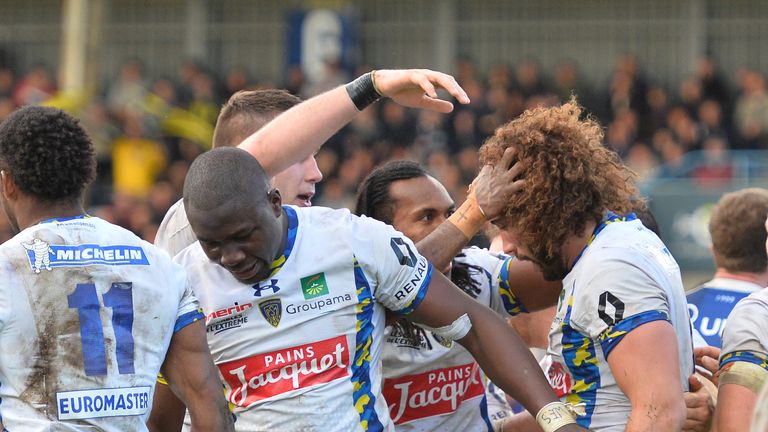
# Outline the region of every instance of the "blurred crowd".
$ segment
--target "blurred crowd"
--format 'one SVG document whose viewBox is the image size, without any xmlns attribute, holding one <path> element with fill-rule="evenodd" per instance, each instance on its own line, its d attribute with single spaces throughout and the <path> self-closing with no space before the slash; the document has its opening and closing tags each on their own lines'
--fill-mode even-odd
<svg viewBox="0 0 768 432">
<path fill-rule="evenodd" d="M 768 149 L 768 94 L 763 73 L 743 69 L 726 78 L 712 58 L 702 58 L 696 72 L 671 89 L 654 81 L 651 71 L 644 71 L 631 54 L 617 58 L 613 72 L 605 83 L 584 78 L 574 61 L 562 61 L 551 70 L 543 70 L 534 58 L 525 59 L 513 65 L 499 63 L 482 72 L 470 58 L 457 58 L 454 74 L 473 102 L 448 115 L 409 110 L 384 100 L 367 109 L 320 150 L 316 158 L 324 177 L 313 203 L 335 207 L 352 207 L 357 186 L 374 166 L 392 158 L 407 158 L 419 161 L 446 186 L 459 203 L 477 170 L 477 149 L 496 127 L 518 116 L 526 109 L 557 104 L 574 96 L 605 126 L 605 144 L 615 150 L 642 180 L 661 177 L 691 177 L 705 185 L 723 183 L 735 175 L 728 149 Z M 350 76 L 338 69 L 329 72 L 328 82 L 308 83 L 298 68 L 287 70 L 285 82 L 271 82 L 255 79 L 245 68 L 234 68 L 221 78 L 196 61 L 181 64 L 175 77 L 148 77 L 139 59 L 126 61 L 116 76 L 91 95 L 61 94 L 51 69 L 41 64 L 23 72 L 0 67 L 0 121 L 20 105 L 46 103 L 77 114 L 95 142 L 99 175 L 88 197 L 91 213 L 126 227 L 151 242 L 166 210 L 179 198 L 188 166 L 195 157 L 209 147 L 219 106 L 238 90 L 279 87 L 306 98 L 371 69 L 363 66 Z M 8 227 L 0 224 L 0 241 L 10 237 Z M 697 164 L 687 163 L 695 153 Z"/>
</svg>

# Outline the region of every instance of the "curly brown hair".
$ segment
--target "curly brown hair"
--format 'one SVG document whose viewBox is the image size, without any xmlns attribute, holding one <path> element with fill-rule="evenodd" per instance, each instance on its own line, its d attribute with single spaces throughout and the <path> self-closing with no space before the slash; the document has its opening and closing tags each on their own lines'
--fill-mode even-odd
<svg viewBox="0 0 768 432">
<path fill-rule="evenodd" d="M 768 263 L 768 258 L 766 254 L 766 234 L 765 223 L 768 216 L 768 190 L 760 188 L 749 188 L 724 194 L 712 211 L 709 227 L 712 240 L 712 249 L 716 266 L 731 272 L 764 272 Z"/>
<path fill-rule="evenodd" d="M 634 173 L 621 162 L 617 154 L 603 145 L 603 129 L 593 118 L 580 119 L 583 110 L 572 97 L 569 102 L 557 107 L 541 108 L 526 111 L 522 115 L 497 129 L 480 149 L 483 164 L 493 164 L 500 160 L 506 148 L 513 146 L 517 149 L 516 159 L 524 165 L 522 176 L 526 182 L 524 190 L 515 194 L 506 205 L 505 228 L 510 228 L 517 233 L 519 242 L 537 256 L 551 258 L 558 256 L 560 249 L 569 236 L 582 233 L 589 221 L 599 222 L 607 209 L 622 214 L 630 211 L 633 207 L 632 198 L 637 196 Z"/>
</svg>

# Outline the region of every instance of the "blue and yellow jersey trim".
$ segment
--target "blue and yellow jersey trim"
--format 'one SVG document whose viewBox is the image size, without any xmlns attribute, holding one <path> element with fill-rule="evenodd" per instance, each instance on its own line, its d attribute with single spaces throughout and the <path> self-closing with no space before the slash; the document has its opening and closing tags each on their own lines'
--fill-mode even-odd
<svg viewBox="0 0 768 432">
<path fill-rule="evenodd" d="M 372 359 L 371 350 L 374 329 L 373 318 L 375 303 L 370 285 L 358 261 L 354 257 L 354 274 L 358 300 L 356 318 L 356 343 L 354 359 L 351 366 L 353 390 L 353 400 L 354 406 L 359 416 L 361 428 L 365 431 L 383 431 L 384 428 L 375 410 L 376 396 L 372 393 L 371 382 L 371 363 Z"/>
<path fill-rule="evenodd" d="M 167 387 L 168 383 L 167 380 L 165 378 L 162 374 L 163 373 L 158 373 L 157 376 L 156 382 L 159 384 L 166 385 Z"/>
<path fill-rule="evenodd" d="M 626 222 L 636 220 L 637 218 L 636 214 L 632 213 L 622 216 L 616 214 L 612 212 L 608 211 L 604 216 L 600 224 L 595 227 L 591 236 L 582 250 L 577 256 L 571 268 L 573 268 L 587 249 L 601 232 L 603 230 L 609 225 L 616 222 Z"/>
<path fill-rule="evenodd" d="M 204 320 L 205 316 L 201 308 L 197 308 L 197 310 L 186 313 L 178 317 L 175 323 L 174 328 L 174 333 L 178 332 L 185 327 L 199 320 Z"/>
<path fill-rule="evenodd" d="M 284 249 L 282 255 L 275 259 L 270 266 L 270 275 L 267 279 L 272 277 L 279 272 L 279 271 L 285 263 L 290 255 L 295 244 L 298 227 L 298 218 L 295 210 L 288 206 L 282 206 L 288 220 L 288 229 Z"/>
<path fill-rule="evenodd" d="M 662 320 L 671 322 L 668 313 L 656 310 L 643 312 L 623 319 L 617 323 L 603 331 L 597 338 L 600 343 L 606 360 L 610 353 L 627 334 L 641 325 L 654 321 Z"/>
<path fill-rule="evenodd" d="M 528 313 L 527 309 L 524 306 L 518 299 L 514 292 L 512 291 L 510 283 L 510 275 L 509 268 L 514 258 L 515 257 L 507 257 L 503 264 L 498 278 L 498 290 L 506 312 L 511 316 L 515 316 L 524 313 Z"/>
<path fill-rule="evenodd" d="M 735 351 L 722 356 L 720 363 L 720 368 L 722 368 L 729 363 L 740 361 L 751 363 L 757 365 L 766 370 L 768 370 L 768 359 L 765 355 L 748 351 Z"/>
<path fill-rule="evenodd" d="M 577 417 L 577 422 L 581 427 L 589 428 L 596 405 L 597 393 L 601 386 L 601 379 L 598 360 L 594 341 L 571 327 L 570 322 L 573 304 L 573 291 L 571 290 L 568 300 L 565 318 L 561 324 L 562 338 L 562 356 L 573 379 L 573 384 L 569 393 L 565 396 L 566 402 L 574 406 L 585 406 L 585 415 Z"/>
<path fill-rule="evenodd" d="M 427 293 L 429 285 L 430 284 L 433 272 L 433 265 L 429 262 L 427 262 L 427 266 L 426 275 L 423 280 L 418 290 L 417 294 L 413 298 L 408 305 L 403 308 L 392 312 L 399 315 L 403 315 L 408 314 L 414 311 L 420 304 L 424 299 Z"/>
<path fill-rule="evenodd" d="M 73 220 L 90 218 L 93 217 L 87 214 L 81 214 L 75 216 L 60 218 L 52 218 L 41 221 L 37 224 L 54 223 L 59 223 Z"/>
</svg>

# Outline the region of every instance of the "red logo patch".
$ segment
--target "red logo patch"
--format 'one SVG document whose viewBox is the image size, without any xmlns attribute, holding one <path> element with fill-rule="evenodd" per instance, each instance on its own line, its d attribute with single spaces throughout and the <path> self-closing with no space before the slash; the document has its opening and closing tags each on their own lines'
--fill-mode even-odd
<svg viewBox="0 0 768 432">
<path fill-rule="evenodd" d="M 465 365 L 435 370 L 423 373 L 385 380 L 383 392 L 385 399 L 388 403 L 391 416 L 394 424 L 401 424 L 414 420 L 454 412 L 460 404 L 467 400 L 483 395 L 485 390 L 481 380 L 479 367 L 475 362 Z"/>
<path fill-rule="evenodd" d="M 241 407 L 247 407 L 257 402 L 286 392 L 329 382 L 341 378 L 349 376 L 350 355 L 345 335 L 330 339 L 223 363 L 218 366 L 229 387 L 227 397 L 230 402 Z"/>
<path fill-rule="evenodd" d="M 547 373 L 550 384 L 559 398 L 569 393 L 572 387 L 571 377 L 567 372 L 562 364 L 557 362 L 552 362 Z"/>
</svg>

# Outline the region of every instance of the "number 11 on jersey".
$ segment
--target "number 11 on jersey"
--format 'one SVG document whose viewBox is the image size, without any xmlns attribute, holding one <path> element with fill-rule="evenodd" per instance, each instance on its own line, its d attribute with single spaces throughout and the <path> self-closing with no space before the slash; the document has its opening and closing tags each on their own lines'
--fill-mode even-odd
<svg viewBox="0 0 768 432">
<path fill-rule="evenodd" d="M 70 308 L 77 309 L 80 322 L 80 330 L 85 373 L 89 376 L 107 375 L 107 367 L 104 336 L 100 316 L 101 307 L 95 285 L 92 283 L 76 284 L 76 288 L 68 297 L 68 304 Z M 112 309 L 112 325 L 114 332 L 118 370 L 120 374 L 134 374 L 134 341 L 132 333 L 133 318 L 132 287 L 132 282 L 112 283 L 109 291 L 103 294 L 104 306 Z"/>
</svg>

